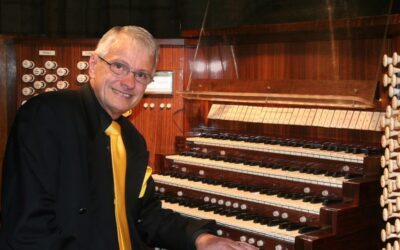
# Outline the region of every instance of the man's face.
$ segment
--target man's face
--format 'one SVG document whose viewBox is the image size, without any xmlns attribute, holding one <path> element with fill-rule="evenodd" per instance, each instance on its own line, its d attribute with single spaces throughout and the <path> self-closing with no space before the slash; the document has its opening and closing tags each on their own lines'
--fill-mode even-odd
<svg viewBox="0 0 400 250">
<path fill-rule="evenodd" d="M 90 83 L 100 104 L 103 108 L 114 120 L 127 111 L 134 107 L 141 99 L 147 86 L 136 81 L 135 80 L 134 75 L 130 73 L 122 77 L 115 74 L 111 71 L 109 65 L 93 54 L 90 59 L 89 66 Z M 108 52 L 103 58 L 111 63 L 116 62 L 125 64 L 129 66 L 131 70 L 146 72 L 149 74 L 153 73 L 154 58 L 146 47 L 135 41 L 131 40 L 125 36 L 120 36 L 121 39 L 112 44 Z"/>
</svg>

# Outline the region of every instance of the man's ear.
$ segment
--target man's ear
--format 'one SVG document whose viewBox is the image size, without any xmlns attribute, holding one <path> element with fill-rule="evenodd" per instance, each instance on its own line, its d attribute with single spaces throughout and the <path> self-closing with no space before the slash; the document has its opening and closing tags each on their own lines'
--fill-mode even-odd
<svg viewBox="0 0 400 250">
<path fill-rule="evenodd" d="M 90 78 L 94 78 L 95 76 L 95 68 L 97 61 L 97 57 L 93 52 L 89 59 L 89 69 L 88 71 Z"/>
</svg>

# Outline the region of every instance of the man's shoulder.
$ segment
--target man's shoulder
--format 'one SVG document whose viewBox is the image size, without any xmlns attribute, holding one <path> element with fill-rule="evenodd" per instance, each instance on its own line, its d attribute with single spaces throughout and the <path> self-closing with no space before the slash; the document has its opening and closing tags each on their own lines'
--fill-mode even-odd
<svg viewBox="0 0 400 250">
<path fill-rule="evenodd" d="M 57 107 L 57 106 L 61 107 L 63 105 L 72 105 L 76 102 L 79 97 L 79 95 L 77 91 L 67 90 L 62 90 L 64 91 L 60 91 L 46 92 L 33 97 L 27 101 L 24 105 L 22 105 L 20 109 L 29 109 L 36 108 L 44 106 Z"/>
<path fill-rule="evenodd" d="M 55 105 L 59 105 L 64 103 L 68 103 L 70 101 L 77 100 L 75 99 L 79 97 L 78 91 L 72 90 L 63 90 L 59 91 L 56 91 L 43 93 L 35 97 L 30 100 L 36 100 L 37 102 L 41 102 L 45 104 L 47 103 Z"/>
<path fill-rule="evenodd" d="M 38 120 L 41 117 L 49 117 L 46 120 L 54 118 L 68 114 L 72 110 L 77 110 L 76 106 L 80 103 L 79 99 L 79 95 L 77 91 L 65 90 L 67 91 L 62 91 L 46 92 L 31 98 L 23 105 L 19 109 L 17 113 L 17 118 L 24 119 L 23 117 L 27 118 L 32 117 L 36 117 Z"/>
</svg>

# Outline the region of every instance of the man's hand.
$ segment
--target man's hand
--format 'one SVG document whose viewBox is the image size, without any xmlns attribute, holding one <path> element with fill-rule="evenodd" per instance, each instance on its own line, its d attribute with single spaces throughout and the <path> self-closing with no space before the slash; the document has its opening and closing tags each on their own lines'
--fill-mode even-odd
<svg viewBox="0 0 400 250">
<path fill-rule="evenodd" d="M 195 244 L 197 250 L 253 250 L 260 249 L 256 247 L 247 243 L 238 241 L 233 241 L 229 239 L 215 236 L 211 234 L 202 234 L 197 237 Z"/>
</svg>

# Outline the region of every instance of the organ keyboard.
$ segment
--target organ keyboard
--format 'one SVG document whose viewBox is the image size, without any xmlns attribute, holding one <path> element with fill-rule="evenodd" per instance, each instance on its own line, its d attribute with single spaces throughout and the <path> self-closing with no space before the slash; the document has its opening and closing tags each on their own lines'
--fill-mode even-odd
<svg viewBox="0 0 400 250">
<path fill-rule="evenodd" d="M 362 163 L 364 158 L 365 158 L 366 154 L 362 153 L 358 153 L 350 154 L 346 152 L 340 152 L 321 150 L 318 146 L 314 146 L 310 143 L 310 147 L 318 147 L 313 149 L 301 147 L 301 148 L 279 145 L 273 145 L 273 140 L 270 145 L 263 144 L 251 142 L 236 141 L 215 139 L 213 138 L 192 137 L 186 139 L 197 144 L 204 145 L 225 147 L 229 148 L 244 149 L 250 149 L 256 151 L 285 154 L 290 155 L 318 158 L 326 159 L 339 160 L 349 162 L 355 162 Z"/>
<path fill-rule="evenodd" d="M 287 170 L 270 168 L 265 168 L 265 165 L 269 165 L 262 162 L 257 163 L 257 161 L 249 164 L 237 163 L 223 162 L 215 160 L 207 159 L 203 157 L 199 158 L 190 156 L 176 155 L 170 155 L 165 158 L 170 159 L 175 163 L 182 164 L 195 165 L 204 167 L 208 168 L 217 169 L 225 171 L 230 171 L 240 173 L 244 173 L 261 176 L 274 178 L 291 181 L 296 181 L 305 183 L 309 183 L 327 186 L 336 187 L 342 187 L 344 177 L 339 175 L 340 176 L 334 176 L 318 175 L 314 173 L 307 173 L 307 170 L 303 168 L 290 168 L 289 166 Z"/>
<path fill-rule="evenodd" d="M 268 191 L 257 191 L 252 193 L 248 191 L 244 191 L 236 188 L 223 187 L 224 183 L 214 185 L 206 183 L 201 183 L 189 180 L 184 180 L 172 177 L 169 177 L 154 175 L 154 178 L 157 183 L 170 185 L 179 187 L 185 189 L 193 189 L 205 193 L 213 194 L 221 196 L 231 197 L 235 199 L 244 200 L 255 203 L 272 206 L 299 211 L 307 213 L 319 214 L 319 211 L 322 206 L 322 199 L 314 201 L 304 202 L 300 199 L 303 197 L 299 195 L 298 197 L 290 196 L 290 199 L 282 197 L 278 197 L 275 195 L 268 194 Z"/>
<path fill-rule="evenodd" d="M 167 202 L 163 202 L 163 208 L 168 208 L 176 211 L 184 215 L 200 219 L 201 218 L 208 218 L 216 220 L 219 224 L 228 227 L 240 230 L 243 230 L 265 236 L 270 237 L 289 242 L 294 242 L 295 237 L 300 234 L 300 230 L 287 230 L 279 228 L 279 224 L 270 226 L 252 222 L 240 220 L 222 215 L 217 214 L 213 212 L 203 211 L 197 208 L 188 208 L 184 206 L 173 204 Z M 262 240 L 257 241 L 257 246 L 261 247 L 265 245 Z M 283 222 L 280 223 L 283 224 Z"/>
</svg>

